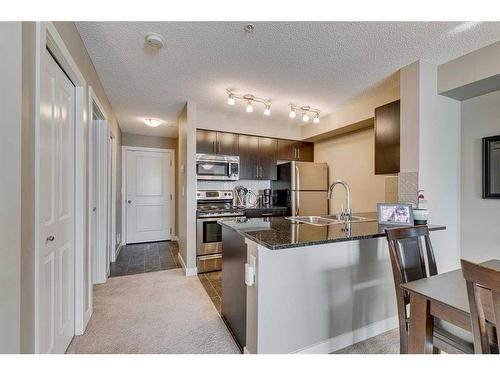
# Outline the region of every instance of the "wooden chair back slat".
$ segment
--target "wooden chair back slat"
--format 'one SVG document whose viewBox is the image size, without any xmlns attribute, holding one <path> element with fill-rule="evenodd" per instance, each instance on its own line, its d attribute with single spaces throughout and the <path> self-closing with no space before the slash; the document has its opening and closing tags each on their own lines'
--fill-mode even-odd
<svg viewBox="0 0 500 375">
<path fill-rule="evenodd" d="M 487 320 L 498 326 L 500 322 L 500 272 L 490 268 L 462 259 L 462 272 L 466 282 L 471 315 L 471 322 L 474 340 L 474 349 L 476 353 L 483 354 L 491 354 L 490 342 L 499 343 L 498 329 L 494 330 L 488 329 Z M 489 337 L 492 335 L 496 337 Z"/>
<path fill-rule="evenodd" d="M 406 306 L 409 304 L 409 297 L 400 287 L 401 284 L 420 279 L 437 274 L 437 268 L 427 225 L 409 227 L 385 229 L 388 243 L 395 286 L 400 330 L 400 349 L 401 353 L 407 353 L 408 339 L 408 315 Z M 425 248 L 425 255 L 422 243 L 422 238 Z M 426 265 L 425 256 L 427 259 L 427 268 Z"/>
</svg>

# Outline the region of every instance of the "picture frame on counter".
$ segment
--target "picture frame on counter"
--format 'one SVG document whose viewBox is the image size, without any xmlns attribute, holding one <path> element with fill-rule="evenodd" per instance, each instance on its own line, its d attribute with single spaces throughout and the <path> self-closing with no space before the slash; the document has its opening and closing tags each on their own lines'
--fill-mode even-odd
<svg viewBox="0 0 500 375">
<path fill-rule="evenodd" d="M 377 211 L 378 223 L 382 225 L 392 226 L 413 226 L 414 224 L 413 209 L 411 204 L 395 203 L 377 203 Z"/>
<path fill-rule="evenodd" d="M 500 135 L 495 136 L 482 138 L 482 199 L 500 199 Z"/>
</svg>

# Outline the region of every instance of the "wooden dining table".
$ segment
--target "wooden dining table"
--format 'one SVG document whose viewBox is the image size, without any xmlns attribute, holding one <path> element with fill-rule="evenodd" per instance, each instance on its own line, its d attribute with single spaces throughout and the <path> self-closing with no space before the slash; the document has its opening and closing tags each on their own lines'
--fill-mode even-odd
<svg viewBox="0 0 500 375">
<path fill-rule="evenodd" d="M 466 330 L 472 333 L 469 305 L 466 284 L 462 274 L 463 270 L 459 269 L 403 284 L 401 288 L 410 293 L 410 313 L 409 334 L 408 353 L 420 354 L 433 353 L 433 329 L 434 317 L 450 323 Z M 494 322 L 492 306 L 491 294 L 484 290 L 480 296 L 483 305 L 486 319 Z M 489 260 L 481 264 L 493 269 L 500 271 L 500 260 Z"/>
</svg>

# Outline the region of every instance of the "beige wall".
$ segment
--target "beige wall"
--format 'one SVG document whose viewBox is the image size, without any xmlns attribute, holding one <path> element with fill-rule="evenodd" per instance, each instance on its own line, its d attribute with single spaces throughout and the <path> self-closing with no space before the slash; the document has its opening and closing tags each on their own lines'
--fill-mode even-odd
<svg viewBox="0 0 500 375">
<path fill-rule="evenodd" d="M 351 192 L 352 208 L 353 212 L 376 212 L 376 203 L 385 202 L 385 182 L 386 176 L 374 175 L 374 128 L 369 128 L 355 132 L 342 135 L 315 143 L 315 150 L 314 152 L 315 162 L 326 162 L 329 166 L 329 175 L 330 183 L 338 179 L 347 181 L 350 186 Z M 336 187 L 334 193 L 334 199 L 332 200 L 330 208 L 332 213 L 339 213 L 345 201 L 345 196 L 341 187 Z"/>
<path fill-rule="evenodd" d="M 179 186 L 178 181 L 178 142 L 177 138 L 149 136 L 140 135 L 128 133 L 122 133 L 122 146 L 142 147 L 153 148 L 170 149 L 175 150 L 175 174 L 176 178 L 175 185 L 175 197 L 177 197 L 178 187 Z M 173 232 L 174 236 L 178 234 L 178 206 L 176 203 L 175 212 L 175 223 Z"/>
<path fill-rule="evenodd" d="M 180 254 L 184 263 L 186 275 L 195 275 L 196 265 L 196 170 L 195 172 L 196 151 L 197 105 L 192 102 L 188 102 L 179 117 L 178 122 L 178 143 L 179 165 L 178 169 L 179 179 L 178 203 L 179 223 L 179 244 Z"/>
<path fill-rule="evenodd" d="M 2 196 L 0 203 L 0 238 L 2 239 L 0 247 L 0 353 L 18 353 L 20 349 L 20 282 L 21 268 L 20 264 L 21 240 L 21 93 L 22 70 L 21 66 L 22 52 L 21 48 L 22 26 L 20 22 L 2 22 L 0 26 L 0 111 L 1 115 L 0 138 L 0 189 Z"/>
<path fill-rule="evenodd" d="M 257 110 L 251 114 L 246 113 L 242 108 L 237 106 L 233 107 L 228 106 L 226 111 L 215 111 L 197 104 L 196 114 L 197 120 L 197 127 L 199 128 L 255 135 L 291 139 L 301 139 L 301 127 L 299 122 L 290 123 L 288 116 L 281 120 L 277 120 L 275 116 L 265 116 Z"/>
<path fill-rule="evenodd" d="M 147 136 L 128 133 L 122 133 L 122 146 L 145 147 L 153 148 L 172 149 L 177 150 L 178 142 L 177 138 L 160 137 L 152 136 Z"/>
<path fill-rule="evenodd" d="M 342 128 L 353 126 L 353 124 L 360 124 L 361 127 L 366 122 L 374 117 L 374 109 L 380 106 L 394 101 L 400 99 L 399 80 L 399 71 L 390 78 L 390 84 L 380 88 L 374 89 L 369 93 L 360 98 L 353 99 L 342 106 L 329 115 L 322 117 L 320 124 L 307 124 L 301 127 L 301 138 L 304 139 L 316 141 L 324 134 L 339 133 Z"/>
<path fill-rule="evenodd" d="M 22 27 L 22 144 L 21 155 L 22 193 L 21 224 L 23 229 L 21 240 L 21 321 L 21 352 L 29 353 L 34 351 L 34 329 L 33 325 L 34 307 L 34 242 L 34 130 L 35 56 L 36 24 L 31 22 L 23 22 Z M 92 87 L 100 102 L 103 106 L 117 141 L 117 181 L 116 224 L 117 232 L 121 233 L 121 210 L 122 206 L 121 191 L 121 132 L 112 109 L 89 56 L 73 22 L 54 22 L 55 26 L 88 85 Z M 88 152 L 88 125 L 87 120 L 84 124 L 85 144 L 85 151 Z M 86 155 L 87 175 L 88 177 L 88 155 Z M 86 216 L 84 220 L 87 226 L 88 221 Z M 85 103 L 88 103 L 88 97 L 85 97 Z M 84 236 L 86 242 L 88 231 Z M 85 106 L 85 112 L 89 108 Z M 84 118 L 88 118 L 88 112 Z"/>
<path fill-rule="evenodd" d="M 462 102 L 461 107 L 461 233 L 461 256 L 472 261 L 483 261 L 494 258 L 498 259 L 500 255 L 500 232 L 499 227 L 500 207 L 500 199 L 482 199 L 482 169 L 481 138 L 500 134 L 500 90 L 492 93 Z"/>
</svg>

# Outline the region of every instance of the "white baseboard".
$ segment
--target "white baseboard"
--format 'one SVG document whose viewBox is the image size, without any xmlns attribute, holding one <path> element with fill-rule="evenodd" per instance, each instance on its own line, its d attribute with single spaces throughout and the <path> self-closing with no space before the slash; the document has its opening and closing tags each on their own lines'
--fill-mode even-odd
<svg viewBox="0 0 500 375">
<path fill-rule="evenodd" d="M 187 268 L 185 263 L 180 253 L 178 253 L 178 259 L 185 273 L 185 276 L 195 276 L 198 274 L 197 269 L 197 267 L 189 268 Z"/>
<path fill-rule="evenodd" d="M 328 354 L 365 340 L 398 327 L 398 317 L 395 316 L 381 321 L 376 322 L 363 327 L 359 328 L 354 331 L 337 336 L 324 341 L 294 352 L 294 354 Z"/>
</svg>

